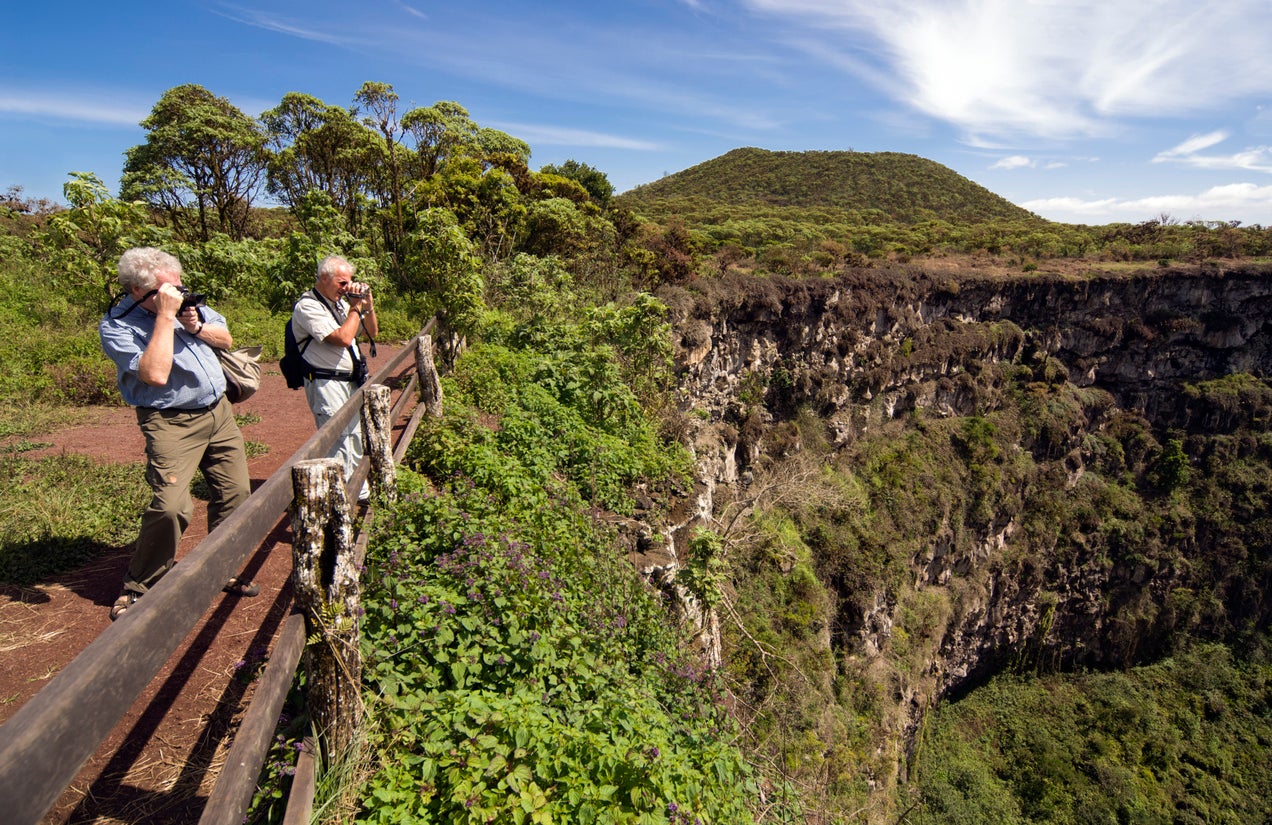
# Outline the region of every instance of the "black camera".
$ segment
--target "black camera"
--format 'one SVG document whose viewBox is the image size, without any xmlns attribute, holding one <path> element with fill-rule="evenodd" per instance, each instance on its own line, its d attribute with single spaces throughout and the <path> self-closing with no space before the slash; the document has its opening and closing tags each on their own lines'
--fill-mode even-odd
<svg viewBox="0 0 1272 825">
<path fill-rule="evenodd" d="M 344 295 L 345 298 L 355 300 L 367 298 L 369 291 L 364 288 L 357 291 L 351 290 L 347 291 Z"/>
<path fill-rule="evenodd" d="M 183 285 L 174 287 L 183 294 L 183 299 L 179 311 L 183 311 L 192 307 L 197 307 L 204 306 L 206 302 L 206 294 L 198 293 L 191 292 L 186 286 Z"/>
</svg>

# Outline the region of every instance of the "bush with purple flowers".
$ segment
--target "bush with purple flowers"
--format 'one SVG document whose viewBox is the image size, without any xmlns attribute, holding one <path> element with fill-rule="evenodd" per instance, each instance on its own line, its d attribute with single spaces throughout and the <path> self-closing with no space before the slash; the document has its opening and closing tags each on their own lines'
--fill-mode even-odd
<svg viewBox="0 0 1272 825">
<path fill-rule="evenodd" d="M 637 478 L 666 477 L 682 470 L 681 456 L 628 422 L 609 435 L 596 426 L 600 400 L 562 383 L 561 361 L 486 349 L 465 355 L 458 375 L 448 378 L 448 415 L 419 434 L 409 454 L 428 480 L 404 470 L 398 478 L 403 499 L 380 523 L 370 545 L 365 576 L 364 660 L 379 768 L 363 791 L 360 819 L 370 822 L 747 823 L 756 798 L 749 768 L 732 742 L 737 732 L 723 705 L 719 681 L 680 653 L 682 640 L 590 508 L 598 504 L 619 510 L 628 485 Z M 492 411 L 454 405 L 458 383 L 476 396 L 501 398 L 498 433 L 480 424 Z M 611 437 L 628 444 L 626 453 L 604 440 Z"/>
</svg>

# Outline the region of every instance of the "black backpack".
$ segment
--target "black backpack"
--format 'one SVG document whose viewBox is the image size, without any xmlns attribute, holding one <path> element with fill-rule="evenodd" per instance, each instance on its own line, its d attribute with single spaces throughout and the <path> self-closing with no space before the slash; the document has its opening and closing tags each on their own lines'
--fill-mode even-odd
<svg viewBox="0 0 1272 825">
<path fill-rule="evenodd" d="M 312 341 L 312 337 L 307 337 L 303 347 L 299 345 L 294 332 L 292 320 L 289 318 L 285 325 L 284 340 L 284 354 L 279 363 L 279 369 L 285 379 L 287 387 L 294 390 L 303 388 L 306 380 L 312 373 L 312 369 L 302 356 L 304 352 Z"/>
<path fill-rule="evenodd" d="M 287 387 L 294 390 L 304 388 L 305 381 L 313 377 L 313 369 L 307 361 L 303 358 L 303 354 L 312 341 L 312 337 L 306 337 L 304 345 L 300 346 L 295 334 L 291 317 L 289 317 L 284 329 L 284 354 L 279 363 L 279 369 L 285 379 Z M 293 316 L 299 301 L 310 295 L 306 292 L 293 306 Z"/>
</svg>

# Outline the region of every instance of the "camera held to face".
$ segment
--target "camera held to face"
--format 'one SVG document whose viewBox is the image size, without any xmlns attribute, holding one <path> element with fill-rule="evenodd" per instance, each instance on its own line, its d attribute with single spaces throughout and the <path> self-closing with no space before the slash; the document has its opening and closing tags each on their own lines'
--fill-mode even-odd
<svg viewBox="0 0 1272 825">
<path fill-rule="evenodd" d="M 348 300 L 358 300 L 367 298 L 369 294 L 369 288 L 364 284 L 359 283 L 355 284 L 351 284 L 344 294 L 344 297 Z"/>
<path fill-rule="evenodd" d="M 183 294 L 183 300 L 179 311 L 183 311 L 190 308 L 204 306 L 206 302 L 206 298 L 205 294 L 192 292 L 182 284 L 174 287 Z"/>
</svg>

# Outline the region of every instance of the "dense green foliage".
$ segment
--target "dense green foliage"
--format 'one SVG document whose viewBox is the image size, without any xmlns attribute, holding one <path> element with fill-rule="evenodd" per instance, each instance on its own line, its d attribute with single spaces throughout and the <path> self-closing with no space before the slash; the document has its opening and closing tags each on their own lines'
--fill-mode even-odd
<svg viewBox="0 0 1272 825">
<path fill-rule="evenodd" d="M 891 152 L 869 153 L 844 151 L 776 152 L 744 147 L 623 194 L 623 200 L 637 208 L 663 200 L 695 196 L 737 206 L 759 204 L 778 206 L 868 212 L 896 223 L 912 223 L 935 218 L 961 224 L 1023 220 L 1037 217 L 935 162 L 917 156 Z"/>
<path fill-rule="evenodd" d="M 373 822 L 741 823 L 749 821 L 754 795 L 747 767 L 731 743 L 735 730 L 722 705 L 716 678 L 696 665 L 650 590 L 640 583 L 604 526 L 585 505 L 624 511 L 634 482 L 683 484 L 688 457 L 660 441 L 634 401 L 608 344 L 620 343 L 622 324 L 545 325 L 538 317 L 533 330 L 513 323 L 503 344 L 490 343 L 466 352 L 445 382 L 447 410 L 444 420 L 426 425 L 411 446 L 407 463 L 432 481 L 402 479 L 411 492 L 377 530 L 369 552 L 364 630 L 376 728 L 385 732 L 375 743 L 377 770 L 366 788 L 362 820 Z"/>
<path fill-rule="evenodd" d="M 938 708 L 926 731 L 917 783 L 924 804 L 914 822 L 947 825 L 994 823 L 1266 823 L 1272 811 L 1272 664 L 1265 658 L 1238 660 L 1223 646 L 1199 645 L 1153 665 L 1117 673 L 1089 673 L 1067 678 L 1024 679 L 1008 676 L 998 678 L 961 701 Z"/>
<path fill-rule="evenodd" d="M 844 450 L 828 454 L 821 421 L 805 414 L 778 427 L 774 437 L 802 450 L 756 471 L 762 509 L 726 533 L 736 618 L 740 626 L 726 655 L 730 688 L 741 700 L 748 746 L 782 767 L 792 784 L 812 789 L 828 822 L 871 804 L 870 783 L 905 761 L 921 779 L 918 796 L 898 795 L 899 810 L 913 805 L 918 822 L 1172 822 L 1163 812 L 1190 807 L 1204 813 L 1177 821 L 1262 822 L 1272 708 L 1263 591 L 1272 570 L 1267 514 L 1272 507 L 1272 441 L 1266 432 L 1269 384 L 1246 375 L 1188 387 L 1199 421 L 1228 411 L 1227 432 L 1165 433 L 1114 407 L 1106 394 L 1043 378 L 1046 363 L 982 366 L 973 386 L 987 412 L 978 416 L 937 418 L 918 413 L 873 429 Z M 985 698 L 974 688 L 960 711 L 930 730 L 916 761 L 904 756 L 895 734 L 905 709 L 887 697 L 895 690 L 935 690 L 931 660 L 971 601 L 983 598 L 969 580 L 940 574 L 976 563 L 1010 579 L 1042 580 L 1038 636 L 984 657 L 982 673 L 1046 674 L 1046 682 L 998 683 Z M 1177 657 L 1137 676 L 1060 677 L 1072 665 L 1104 666 L 1153 661 L 1161 655 Z M 1082 570 L 1103 578 L 1100 629 L 1094 630 L 1083 605 L 1095 595 L 1059 585 Z M 1149 719 L 1173 729 L 1142 736 L 1174 737 L 1169 765 L 1138 761 L 1158 745 L 1127 733 Z M 828 629 L 841 635 L 878 634 L 879 657 L 834 648 Z M 985 539 L 1014 519 L 1021 526 L 1001 555 L 985 553 Z M 1135 583 L 1155 570 L 1174 587 L 1163 603 Z M 885 632 L 854 623 L 885 604 L 891 623 Z M 1133 679 L 1135 699 L 1084 716 L 1121 690 L 1129 696 Z M 1045 789 L 1047 815 L 1024 802 Z M 1075 483 L 1070 470 L 1075 448 L 1086 470 Z M 1224 709 L 1216 714 L 1197 705 L 1199 691 Z M 923 358 L 919 344 L 902 357 Z"/>
</svg>

